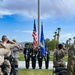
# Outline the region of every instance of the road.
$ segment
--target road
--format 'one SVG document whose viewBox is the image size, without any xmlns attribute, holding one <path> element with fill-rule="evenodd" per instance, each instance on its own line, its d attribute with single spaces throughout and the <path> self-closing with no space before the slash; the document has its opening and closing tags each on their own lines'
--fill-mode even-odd
<svg viewBox="0 0 75 75">
<path fill-rule="evenodd" d="M 19 69 L 25 69 L 25 61 L 20 61 L 18 62 L 19 66 Z M 51 61 L 49 61 L 49 69 L 51 69 L 52 71 L 53 67 L 53 62 Z M 42 69 L 45 69 L 45 61 L 43 61 Z M 38 60 L 36 63 L 36 69 L 39 69 L 38 64 Z M 32 64 L 30 60 L 30 65 L 29 69 L 32 69 Z M 67 66 L 67 61 L 66 64 Z"/>
</svg>

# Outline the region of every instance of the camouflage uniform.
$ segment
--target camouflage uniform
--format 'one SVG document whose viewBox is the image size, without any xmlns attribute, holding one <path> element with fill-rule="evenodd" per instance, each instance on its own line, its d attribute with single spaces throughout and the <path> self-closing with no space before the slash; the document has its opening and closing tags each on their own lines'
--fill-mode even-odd
<svg viewBox="0 0 75 75">
<path fill-rule="evenodd" d="M 65 64 L 64 57 L 66 53 L 65 52 L 62 48 L 61 50 L 56 50 L 54 53 L 53 63 L 55 68 L 61 67 L 65 67 Z"/>
<path fill-rule="evenodd" d="M 1 67 L 1 66 L 4 61 L 4 56 L 2 55 L 0 55 L 0 75 L 4 75 L 3 74 Z"/>
<path fill-rule="evenodd" d="M 11 64 L 11 72 L 10 75 L 11 75 L 11 74 L 16 75 L 16 74 L 18 71 L 18 60 L 19 56 L 17 52 L 21 50 L 20 49 L 16 47 L 15 47 L 12 49 L 11 50 L 10 60 L 9 60 Z"/>
<path fill-rule="evenodd" d="M 17 44 L 12 44 L 4 43 L 4 44 L 6 48 L 7 50 L 8 48 L 8 53 L 4 55 L 5 59 L 4 61 L 4 65 L 6 65 L 6 69 L 5 69 L 8 74 L 10 74 L 11 70 L 11 65 L 9 59 L 10 54 L 11 56 L 11 51 L 10 51 L 12 47 L 13 49 L 16 45 L 18 48 Z"/>
<path fill-rule="evenodd" d="M 1 70 L 2 68 L 1 67 L 5 67 L 3 66 L 6 65 L 6 68 L 4 68 L 7 73 L 9 74 L 11 70 L 11 66 L 9 61 L 6 59 L 3 58 L 6 57 L 10 55 L 10 48 L 12 48 L 18 45 L 14 44 L 10 44 L 4 43 L 2 44 L 6 47 L 4 48 L 3 49 L 0 45 L 0 70 L 0 75 L 4 75 L 3 74 Z"/>
<path fill-rule="evenodd" d="M 0 75 L 3 75 L 2 71 L 5 63 L 5 66 L 8 62 L 8 65 L 6 66 L 10 65 L 9 66 L 9 67 L 10 68 L 11 68 L 9 61 L 5 60 L 4 61 L 4 56 L 8 54 L 9 54 L 9 50 L 4 48 L 0 48 Z M 6 73 L 7 71 L 9 75 L 10 69 L 9 69 L 8 68 L 8 67 L 7 67 L 6 68 Z M 4 69 L 5 69 L 5 68 L 4 67 Z"/>
<path fill-rule="evenodd" d="M 68 75 L 75 75 L 75 45 L 74 43 L 68 51 L 68 67 L 67 65 L 68 71 Z"/>
</svg>

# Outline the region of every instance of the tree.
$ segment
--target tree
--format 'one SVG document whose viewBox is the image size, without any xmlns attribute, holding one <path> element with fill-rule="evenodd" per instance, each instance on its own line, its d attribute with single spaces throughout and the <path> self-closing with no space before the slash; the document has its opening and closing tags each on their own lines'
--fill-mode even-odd
<svg viewBox="0 0 75 75">
<path fill-rule="evenodd" d="M 57 32 L 54 32 L 54 40 L 56 40 Z"/>
<path fill-rule="evenodd" d="M 61 28 L 57 28 L 58 31 L 57 36 L 57 46 L 59 44 L 59 40 Z"/>
<path fill-rule="evenodd" d="M 45 44 L 51 41 L 50 40 L 49 38 L 48 38 L 45 39 Z"/>
<path fill-rule="evenodd" d="M 54 50 L 56 45 L 56 40 L 52 39 L 51 42 L 49 38 L 46 38 L 45 40 L 46 48 L 47 46 L 49 50 Z"/>
<path fill-rule="evenodd" d="M 47 46 L 49 50 L 49 44 L 50 40 L 51 39 L 47 38 L 46 37 L 45 41 L 46 48 Z"/>
<path fill-rule="evenodd" d="M 69 45 L 69 40 L 66 40 L 66 45 L 65 45 L 68 49 Z"/>
<path fill-rule="evenodd" d="M 71 40 L 73 39 L 69 38 L 68 40 L 69 42 L 69 46 L 71 44 Z"/>
<path fill-rule="evenodd" d="M 27 42 L 26 41 L 25 46 L 28 45 L 30 46 L 28 47 L 31 47 L 33 43 L 31 42 Z"/>
<path fill-rule="evenodd" d="M 75 44 L 75 37 L 73 37 L 74 41 Z"/>
<path fill-rule="evenodd" d="M 55 50 L 57 45 L 56 35 L 57 37 L 57 32 L 54 32 L 54 37 L 53 35 L 55 42 L 56 40 L 55 44 L 55 48 L 54 46 Z"/>
<path fill-rule="evenodd" d="M 56 45 L 56 42 L 53 38 L 49 43 L 49 48 L 50 50 L 54 50 Z"/>
</svg>

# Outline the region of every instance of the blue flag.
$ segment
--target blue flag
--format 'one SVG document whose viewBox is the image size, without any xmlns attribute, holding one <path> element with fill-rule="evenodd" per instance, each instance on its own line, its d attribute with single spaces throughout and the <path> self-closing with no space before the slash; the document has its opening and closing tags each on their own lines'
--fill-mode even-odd
<svg viewBox="0 0 75 75">
<path fill-rule="evenodd" d="M 43 29 L 43 25 L 41 25 L 41 35 L 40 44 L 41 56 L 44 56 L 45 58 L 46 52 L 45 45 L 44 36 Z"/>
</svg>

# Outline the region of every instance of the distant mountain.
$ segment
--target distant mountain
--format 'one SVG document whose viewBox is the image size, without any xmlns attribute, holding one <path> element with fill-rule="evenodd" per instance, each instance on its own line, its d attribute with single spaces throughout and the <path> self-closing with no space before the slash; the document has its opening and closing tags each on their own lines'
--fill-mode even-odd
<svg viewBox="0 0 75 75">
<path fill-rule="evenodd" d="M 25 46 L 25 43 L 27 42 L 20 42 L 19 44 L 23 46 Z"/>
<path fill-rule="evenodd" d="M 33 45 L 32 44 L 32 42 L 20 42 L 19 44 L 23 46 L 25 46 L 25 44 Z"/>
</svg>

